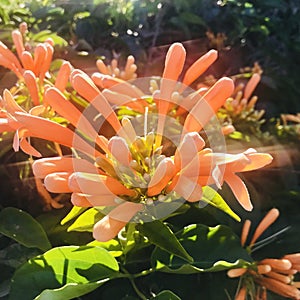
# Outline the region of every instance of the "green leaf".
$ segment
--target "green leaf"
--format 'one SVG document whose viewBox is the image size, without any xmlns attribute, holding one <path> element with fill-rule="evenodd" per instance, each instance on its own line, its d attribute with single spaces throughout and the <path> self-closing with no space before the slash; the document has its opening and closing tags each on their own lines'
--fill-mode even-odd
<svg viewBox="0 0 300 300">
<path fill-rule="evenodd" d="M 236 220 L 240 222 L 241 220 L 239 216 L 233 212 L 226 202 L 219 193 L 218 193 L 212 188 L 208 186 L 204 186 L 202 190 L 203 190 L 202 201 L 204 201 L 213 206 L 221 210 Z"/>
<path fill-rule="evenodd" d="M 0 264 L 5 265 L 6 265 L 15 269 L 17 268 L 24 263 L 29 259 L 41 253 L 40 252 L 39 250 L 35 248 L 28 248 L 21 245 L 17 243 L 14 243 L 9 245 L 5 248 L 1 250 L 0 251 Z"/>
<path fill-rule="evenodd" d="M 71 210 L 64 218 L 61 222 L 61 225 L 64 225 L 73 219 L 77 217 L 83 213 L 86 209 L 87 208 L 81 207 L 73 206 Z"/>
<path fill-rule="evenodd" d="M 55 33 L 54 33 L 49 30 L 43 30 L 32 36 L 32 40 L 38 42 L 44 42 L 46 39 L 51 38 L 53 39 L 55 45 L 58 45 L 62 47 L 66 47 L 68 45 L 67 41 L 66 41 Z"/>
<path fill-rule="evenodd" d="M 46 251 L 52 247 L 49 241 L 45 232 L 40 224 L 29 214 L 21 210 L 11 207 L 3 209 L 0 213 L 0 233 L 9 237 L 13 239 L 19 243 L 29 248 L 37 248 Z"/>
<path fill-rule="evenodd" d="M 168 253 L 157 247 L 153 252 L 151 261 L 153 266 L 159 270 L 165 272 L 172 273 L 189 274 L 201 272 L 214 272 L 242 266 L 252 261 L 252 259 L 244 248 L 241 247 L 239 237 L 235 235 L 229 227 L 221 225 L 214 227 L 210 227 L 200 224 L 192 224 L 175 234 L 183 247 L 190 253 L 194 260 L 193 264 L 188 264 L 181 259 Z"/>
<path fill-rule="evenodd" d="M 114 257 L 118 257 L 122 255 L 123 253 L 122 248 L 118 241 L 114 239 L 113 239 L 106 242 L 102 242 L 95 240 L 87 244 L 89 246 L 96 246 L 101 247 L 105 249 L 111 253 Z"/>
<path fill-rule="evenodd" d="M 181 300 L 181 298 L 180 298 L 171 291 L 167 290 L 166 290 L 164 291 L 163 291 L 158 294 L 154 297 L 149 300 Z"/>
<path fill-rule="evenodd" d="M 94 208 L 92 208 L 87 210 L 78 217 L 75 221 L 68 229 L 68 231 L 78 231 L 82 232 L 87 231 L 92 232 L 94 224 L 103 218 L 104 215 L 96 209 Z"/>
<path fill-rule="evenodd" d="M 175 235 L 166 224 L 156 219 L 155 221 L 137 225 L 137 228 L 141 234 L 148 238 L 151 243 L 157 246 L 163 250 L 168 252 L 173 255 L 175 255 L 187 261 L 192 262 L 193 259 L 184 248 L 179 241 Z"/>
<path fill-rule="evenodd" d="M 109 278 L 108 278 L 92 283 L 81 284 L 71 283 L 67 284 L 60 288 L 51 290 L 47 289 L 43 291 L 40 295 L 33 299 L 36 300 L 62 300 L 73 299 L 91 292 L 109 280 Z"/>
<path fill-rule="evenodd" d="M 93 240 L 90 232 L 79 232 L 75 231 L 69 232 L 67 230 L 71 223 L 64 224 L 66 225 L 61 225 L 61 220 L 67 215 L 68 209 L 63 208 L 61 209 L 57 209 L 44 213 L 36 218 L 38 222 L 42 225 L 45 231 L 48 235 L 49 239 L 54 246 L 67 245 L 78 245 L 76 246 L 85 245 Z"/>
<path fill-rule="evenodd" d="M 101 247 L 84 246 L 80 247 L 74 246 L 65 246 L 63 247 L 54 248 L 43 254 L 31 259 L 14 273 L 12 281 L 10 296 L 10 300 L 31 300 L 40 294 L 43 300 L 47 298 L 44 295 L 53 294 L 55 298 L 50 297 L 46 299 L 70 299 L 89 292 L 98 286 L 90 283 L 102 284 L 103 280 L 107 280 L 119 276 L 118 269 L 118 264 L 114 257 L 107 251 Z M 45 289 L 54 291 L 45 291 L 43 296 L 42 293 Z"/>
</svg>

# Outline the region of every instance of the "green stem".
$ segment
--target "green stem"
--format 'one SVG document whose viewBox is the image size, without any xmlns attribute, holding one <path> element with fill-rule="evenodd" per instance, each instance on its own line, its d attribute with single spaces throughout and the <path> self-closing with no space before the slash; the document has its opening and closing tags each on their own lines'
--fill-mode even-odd
<svg viewBox="0 0 300 300">
<path fill-rule="evenodd" d="M 122 271 L 124 272 L 126 276 L 123 276 L 127 278 L 128 278 L 134 290 L 139 297 L 143 300 L 147 300 L 148 298 L 140 291 L 135 283 L 134 279 L 143 276 L 145 276 L 153 272 L 153 269 L 147 270 L 137 274 L 131 274 L 123 267 L 122 266 Z"/>
<path fill-rule="evenodd" d="M 128 278 L 131 283 L 133 288 L 138 296 L 143 300 L 147 300 L 147 298 L 137 287 L 135 283 L 133 278 L 132 277 L 128 277 Z"/>
<path fill-rule="evenodd" d="M 145 270 L 139 273 L 135 274 L 132 275 L 133 278 L 138 278 L 144 276 L 146 276 L 156 271 L 155 269 L 151 268 L 149 270 Z"/>
</svg>

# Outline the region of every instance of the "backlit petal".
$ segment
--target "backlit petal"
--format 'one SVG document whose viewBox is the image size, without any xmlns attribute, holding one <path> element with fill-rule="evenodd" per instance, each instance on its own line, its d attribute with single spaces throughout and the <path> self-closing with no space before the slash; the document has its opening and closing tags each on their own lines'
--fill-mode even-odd
<svg viewBox="0 0 300 300">
<path fill-rule="evenodd" d="M 175 168 L 174 165 L 173 160 L 169 158 L 164 158 L 159 164 L 156 169 L 149 183 L 147 192 L 148 196 L 153 196 L 158 194 L 163 190 L 170 180 L 174 175 Z"/>
<path fill-rule="evenodd" d="M 77 158 L 71 157 L 52 157 L 46 158 L 39 159 L 33 162 L 32 167 L 34 175 L 39 178 L 45 178 L 48 174 L 65 171 L 71 173 L 76 171 L 83 172 L 92 172 L 97 173 L 97 168 L 91 163 L 84 159 Z"/>
<path fill-rule="evenodd" d="M 184 65 L 186 55 L 186 51 L 181 43 L 173 43 L 169 49 L 167 53 L 165 61 L 165 65 L 162 77 L 168 79 L 170 79 L 176 81 L 181 73 Z"/>
<path fill-rule="evenodd" d="M 35 116 L 20 112 L 16 112 L 14 116 L 18 122 L 24 126 L 28 131 L 28 136 L 36 137 L 39 138 L 59 143 L 68 147 L 72 147 L 76 144 L 76 149 L 83 152 L 94 156 L 97 151 L 95 150 L 81 138 L 77 136 L 69 129 L 59 124 L 49 120 Z"/>
<path fill-rule="evenodd" d="M 247 188 L 245 184 L 237 175 L 233 174 L 226 174 L 225 180 L 227 184 L 228 184 L 235 196 L 238 201 L 243 208 L 248 211 L 251 211 L 253 208 Z"/>
<path fill-rule="evenodd" d="M 172 190 L 174 191 L 185 199 L 190 202 L 195 202 L 201 200 L 202 196 L 202 187 L 198 183 L 183 175 L 180 175 L 175 185 Z"/>
<path fill-rule="evenodd" d="M 59 172 L 57 173 L 53 173 L 46 176 L 44 180 L 44 183 L 48 191 L 52 192 L 53 193 L 68 193 L 72 192 L 68 185 L 68 180 L 71 174 L 72 173 L 66 172 Z"/>
<path fill-rule="evenodd" d="M 200 150 L 204 147 L 205 143 L 201 136 L 196 132 L 191 132 L 186 134 L 180 144 L 176 150 L 174 158 L 174 162 L 176 167 L 176 171 L 178 171 L 183 168 L 189 163 L 190 163 Z"/>
<path fill-rule="evenodd" d="M 17 53 L 19 58 L 21 58 L 22 54 L 23 51 L 25 50 L 23 42 L 23 38 L 19 30 L 14 30 L 12 33 L 12 38 L 16 48 Z"/>
<path fill-rule="evenodd" d="M 96 96 L 98 96 L 100 92 L 91 79 L 86 75 L 78 74 L 73 71 L 71 75 L 71 81 L 72 85 L 74 88 L 82 97 L 90 102 L 94 100 Z"/>
<path fill-rule="evenodd" d="M 20 71 L 22 68 L 20 64 L 18 59 L 17 58 L 13 53 L 12 51 L 8 49 L 6 45 L 0 41 L 0 54 L 4 56 L 7 60 L 11 61 Z"/>
<path fill-rule="evenodd" d="M 219 108 L 223 105 L 226 100 L 232 93 L 234 89 L 233 81 L 229 78 L 224 77 L 215 83 L 215 85 L 211 88 L 208 91 L 203 97 L 202 99 L 197 102 L 190 112 L 185 121 L 184 125 L 185 131 L 194 131 L 199 132 L 215 114 Z"/>
<path fill-rule="evenodd" d="M 114 238 L 120 231 L 132 218 L 135 214 L 143 208 L 143 206 L 139 204 L 128 202 L 124 202 L 114 209 L 106 216 L 95 224 L 93 230 L 93 237 L 97 240 L 103 242 L 107 241 Z"/>
<path fill-rule="evenodd" d="M 99 206 L 116 206 L 118 202 L 123 200 L 112 194 L 106 195 L 90 195 L 79 193 L 73 193 L 71 197 L 71 201 L 74 205 L 78 206 L 85 207 L 84 205 L 89 206 L 94 206 L 92 207 Z"/>
<path fill-rule="evenodd" d="M 120 182 L 113 178 L 102 175 L 93 174 L 80 172 L 75 172 L 70 176 L 69 185 L 73 192 L 88 194 L 103 195 L 111 194 L 118 195 L 126 195 L 131 196 L 135 195 L 135 191 L 128 189 L 120 183 Z"/>
<path fill-rule="evenodd" d="M 189 85 L 197 79 L 200 75 L 206 71 L 211 64 L 217 59 L 218 55 L 218 54 L 216 50 L 211 50 L 202 56 L 195 62 L 189 68 L 186 72 L 183 80 L 183 84 L 188 86 Z"/>
<path fill-rule="evenodd" d="M 34 72 L 36 76 L 38 76 L 40 75 L 40 71 L 43 64 L 46 63 L 47 48 L 46 47 L 43 43 L 39 43 L 35 49 L 34 54 Z"/>
<path fill-rule="evenodd" d="M 55 87 L 59 89 L 62 93 L 65 89 L 67 84 L 68 83 L 72 68 L 71 64 L 67 61 L 64 61 L 60 68 L 55 81 Z"/>
<path fill-rule="evenodd" d="M 132 157 L 128 146 L 126 142 L 123 138 L 115 136 L 109 140 L 108 146 L 109 150 L 113 156 L 117 161 L 125 166 L 129 166 L 131 161 L 132 161 Z"/>
<path fill-rule="evenodd" d="M 32 71 L 28 70 L 24 72 L 23 76 L 28 89 L 33 103 L 35 106 L 40 104 L 38 90 L 37 82 L 36 81 L 36 77 Z"/>
</svg>

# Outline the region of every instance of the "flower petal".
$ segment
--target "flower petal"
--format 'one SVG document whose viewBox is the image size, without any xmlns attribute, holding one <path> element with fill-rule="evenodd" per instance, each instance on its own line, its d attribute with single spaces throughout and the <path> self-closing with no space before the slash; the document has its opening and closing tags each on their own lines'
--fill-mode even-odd
<svg viewBox="0 0 300 300">
<path fill-rule="evenodd" d="M 13 31 L 12 32 L 12 38 L 15 45 L 18 56 L 21 60 L 22 54 L 22 53 L 25 49 L 23 42 L 23 38 L 22 35 L 19 30 L 15 30 Z"/>
<path fill-rule="evenodd" d="M 48 175 L 52 173 L 61 172 L 65 171 L 71 173 L 76 171 L 85 172 L 93 172 L 93 170 L 96 175 L 98 169 L 91 163 L 84 159 L 77 158 L 71 157 L 52 157 L 46 158 L 39 159 L 33 162 L 32 167 L 34 175 L 39 178 L 44 178 Z"/>
<path fill-rule="evenodd" d="M 98 134 L 95 130 L 91 124 L 79 110 L 68 100 L 66 98 L 58 89 L 54 88 L 48 88 L 45 94 L 44 99 L 56 112 L 68 120 L 72 124 L 77 128 L 75 129 L 82 132 L 88 136 L 94 141 L 105 151 L 107 148 L 107 146 L 101 138 L 99 138 Z"/>
<path fill-rule="evenodd" d="M 75 69 L 71 74 L 71 81 L 72 85 L 77 92 L 84 98 L 90 102 L 94 100 L 96 96 L 98 96 L 100 92 L 91 79 L 87 75 L 82 72 L 84 74 L 78 74 Z"/>
<path fill-rule="evenodd" d="M 108 241 L 116 236 L 120 231 L 132 218 L 136 213 L 143 209 L 143 205 L 130 202 L 124 202 L 114 209 L 106 216 L 95 224 L 93 230 L 93 237 L 97 240 L 103 242 Z"/>
<path fill-rule="evenodd" d="M 71 174 L 72 173 L 66 172 L 59 172 L 57 173 L 52 173 L 46 176 L 44 180 L 45 188 L 46 186 L 47 190 L 53 193 L 68 193 L 72 192 L 68 185 L 68 180 Z"/>
<path fill-rule="evenodd" d="M 250 245 L 253 245 L 256 241 L 268 227 L 276 221 L 279 216 L 279 210 L 275 208 L 272 208 L 261 221 L 257 227 L 251 240 Z"/>
<path fill-rule="evenodd" d="M 236 198 L 243 208 L 248 211 L 251 211 L 253 208 L 247 188 L 244 182 L 236 175 L 232 173 L 229 174 L 225 174 L 225 181 L 229 186 L 234 194 Z"/>
<path fill-rule="evenodd" d="M 4 57 L 9 61 L 10 61 L 15 65 L 17 69 L 21 70 L 22 68 L 19 61 L 15 55 L 14 55 L 12 51 L 8 49 L 6 45 L 0 41 L 0 54 Z"/>
<path fill-rule="evenodd" d="M 107 195 L 90 195 L 79 193 L 73 193 L 71 197 L 71 201 L 74 205 L 78 206 L 85 207 L 84 205 L 93 206 L 116 206 L 119 201 L 123 201 L 115 195 L 111 194 Z"/>
<path fill-rule="evenodd" d="M 19 106 L 8 89 L 5 89 L 3 93 L 3 100 L 2 100 L 4 108 L 8 111 L 6 112 L 8 112 L 12 114 L 16 112 L 26 112 L 24 109 Z"/>
<path fill-rule="evenodd" d="M 109 140 L 108 145 L 109 150 L 113 156 L 117 161 L 125 166 L 129 166 L 131 161 L 132 161 L 132 157 L 128 146 L 125 140 L 125 139 L 115 136 Z"/>
<path fill-rule="evenodd" d="M 149 183 L 148 188 L 147 195 L 151 197 L 152 196 L 159 194 L 166 186 L 170 180 L 174 175 L 175 168 L 174 165 L 173 160 L 170 158 L 164 158 L 158 165 Z"/>
<path fill-rule="evenodd" d="M 39 76 L 40 74 L 41 68 L 44 63 L 46 63 L 47 48 L 46 47 L 43 43 L 41 43 L 37 45 L 34 52 L 34 72 L 36 76 Z"/>
<path fill-rule="evenodd" d="M 241 170 L 237 172 L 243 172 L 255 170 L 263 167 L 271 163 L 273 159 L 273 158 L 270 154 L 264 153 L 253 153 L 246 156 L 250 159 L 250 164 L 248 164 Z"/>
<path fill-rule="evenodd" d="M 73 192 L 83 193 L 85 194 L 106 195 L 110 194 L 119 195 L 124 195 L 133 196 L 135 195 L 135 191 L 128 189 L 115 179 L 107 176 L 88 173 L 78 172 L 74 172 L 70 177 L 69 181 L 69 185 Z"/>
<path fill-rule="evenodd" d="M 54 51 L 53 46 L 46 42 L 45 41 L 46 49 L 46 54 L 44 63 L 41 66 L 39 72 L 40 72 L 39 77 L 42 83 L 50 67 L 52 60 Z"/>
<path fill-rule="evenodd" d="M 40 104 L 38 90 L 38 88 L 35 75 L 32 71 L 28 70 L 24 72 L 23 76 L 27 87 L 29 91 L 30 95 L 32 99 L 33 104 L 36 106 Z"/>
<path fill-rule="evenodd" d="M 33 58 L 30 52 L 26 51 L 24 51 L 23 50 L 22 55 L 20 59 L 23 65 L 26 70 L 29 70 L 33 72 L 34 70 L 34 63 Z"/>
<path fill-rule="evenodd" d="M 0 65 L 11 70 L 17 75 L 19 79 L 22 79 L 22 75 L 21 72 L 11 61 L 1 54 L 0 55 Z"/>
<path fill-rule="evenodd" d="M 202 196 L 202 186 L 198 184 L 198 183 L 183 175 L 180 175 L 177 180 L 176 183 L 172 189 L 172 191 L 174 191 L 185 199 L 190 202 L 195 202 L 201 200 Z"/>
<path fill-rule="evenodd" d="M 195 62 L 192 64 L 186 72 L 183 80 L 183 84 L 187 86 L 191 84 L 193 82 L 203 73 L 207 70 L 210 65 L 214 63 L 218 56 L 218 52 L 215 50 L 211 50 L 202 56 Z"/>
<path fill-rule="evenodd" d="M 20 147 L 24 153 L 37 157 L 41 157 L 42 156 L 40 152 L 35 149 L 35 148 L 31 146 L 29 142 L 28 142 L 26 138 L 22 138 L 20 141 Z"/>
<path fill-rule="evenodd" d="M 200 150 L 204 147 L 205 143 L 201 136 L 196 132 L 191 132 L 186 134 L 185 134 L 180 144 L 176 150 L 174 158 L 174 163 L 176 167 L 177 172 L 182 169 L 190 163 Z"/>
<path fill-rule="evenodd" d="M 69 61 L 64 61 L 60 68 L 55 81 L 55 87 L 61 91 L 62 92 L 64 91 L 69 80 L 70 75 L 72 70 L 72 66 Z"/>
<path fill-rule="evenodd" d="M 213 87 L 209 89 L 207 93 L 204 95 L 202 99 L 197 102 L 190 112 L 185 121 L 184 126 L 185 130 L 190 132 L 193 131 L 199 132 L 209 121 L 232 93 L 234 89 L 233 81 L 229 78 L 224 77 L 216 82 Z"/>
<path fill-rule="evenodd" d="M 97 156 L 102 154 L 97 151 L 69 129 L 59 124 L 52 121 L 25 113 L 19 112 L 15 112 L 14 116 L 18 122 L 24 126 L 28 131 L 28 136 L 36 137 L 39 138 L 59 143 L 59 144 L 64 145 L 71 148 L 76 144 L 76 149 L 85 153 L 94 156 L 97 154 Z"/>
<path fill-rule="evenodd" d="M 186 53 L 185 49 L 181 43 L 173 43 L 169 49 L 167 53 L 165 61 L 165 65 L 162 77 L 168 79 L 176 81 L 181 73 L 184 65 L 186 54 Z"/>
<path fill-rule="evenodd" d="M 251 78 L 248 82 L 245 88 L 244 94 L 244 98 L 247 99 L 248 99 L 253 92 L 257 85 L 260 81 L 261 77 L 258 73 L 254 73 Z"/>
</svg>

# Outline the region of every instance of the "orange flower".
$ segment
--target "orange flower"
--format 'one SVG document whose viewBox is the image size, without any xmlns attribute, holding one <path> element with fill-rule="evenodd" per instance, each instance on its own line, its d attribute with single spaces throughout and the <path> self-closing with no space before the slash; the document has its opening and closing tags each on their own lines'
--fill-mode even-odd
<svg viewBox="0 0 300 300">
<path fill-rule="evenodd" d="M 11 69 L 21 80 L 23 76 L 25 70 L 32 71 L 37 78 L 44 79 L 52 61 L 53 53 L 53 41 L 49 39 L 42 43 L 37 44 L 34 50 L 34 56 L 27 50 L 24 44 L 23 37 L 23 36 L 19 29 L 12 31 L 12 38 L 17 52 L 17 56 L 10 50 L 0 41 L 0 64 L 7 68 Z M 22 22 L 21 27 L 25 26 Z"/>
<path fill-rule="evenodd" d="M 102 88 L 106 88 L 107 86 L 105 83 L 105 78 L 109 79 L 108 80 L 112 77 L 114 78 L 118 78 L 124 80 L 131 80 L 136 78 L 137 76 L 136 72 L 137 68 L 134 57 L 131 55 L 127 57 L 126 65 L 122 71 L 118 65 L 118 61 L 117 59 L 113 59 L 110 64 L 111 65 L 105 65 L 102 59 L 97 60 L 96 64 L 98 69 L 99 69 L 100 73 L 95 73 L 95 75 L 93 79 L 97 85 L 99 82 L 99 84 Z M 107 77 L 104 75 L 108 75 Z"/>
<path fill-rule="evenodd" d="M 106 206 L 107 216 L 94 225 L 94 237 L 102 241 L 113 238 L 132 218 L 142 218 L 152 214 L 154 207 L 159 213 L 154 218 L 166 213 L 165 209 L 170 202 L 179 201 L 180 197 L 192 202 L 200 200 L 202 195 L 202 187 L 211 184 L 221 187 L 224 181 L 228 183 L 242 205 L 250 211 L 251 206 L 245 185 L 234 173 L 257 169 L 271 162 L 270 155 L 257 153 L 253 149 L 240 154 L 215 153 L 209 148 L 204 148 L 205 142 L 198 132 L 203 128 L 232 92 L 233 84 L 231 79 L 223 78 L 204 94 L 182 95 L 188 92 L 188 87 L 182 84 L 177 85 L 176 81 L 182 70 L 185 58 L 185 51 L 181 44 L 175 43 L 167 54 L 165 66 L 159 89 L 153 89 L 149 96 L 141 89 L 127 82 L 100 91 L 89 76 L 79 70 L 74 70 L 71 74 L 71 83 L 75 90 L 91 104 L 82 112 L 69 101 L 57 87 L 48 87 L 45 92 L 44 101 L 58 115 L 68 120 L 75 130 L 64 127 L 49 120 L 23 112 L 13 102 L 12 97 L 5 95 L 5 102 L 11 126 L 17 130 L 14 143 L 15 150 L 19 147 L 33 155 L 40 155 L 31 146 L 27 138 L 32 136 L 56 142 L 72 149 L 77 157 L 45 158 L 34 162 L 33 169 L 35 175 L 43 179 L 46 187 L 52 193 L 72 193 L 71 200 L 75 206 Z M 200 59 L 187 71 L 183 80 L 184 84 L 189 84 L 215 60 L 217 52 L 213 51 Z M 117 115 L 116 110 L 123 108 L 137 112 L 137 118 L 132 120 L 121 114 Z M 112 137 L 102 128 L 105 120 L 115 132 Z M 189 114 L 179 122 L 178 110 L 182 107 Z"/>
<path fill-rule="evenodd" d="M 243 268 L 232 269 L 227 272 L 227 275 L 232 278 L 241 277 L 241 288 L 234 299 L 247 300 L 247 294 L 251 295 L 255 295 L 260 299 L 267 299 L 266 289 L 283 296 L 292 299 L 300 299 L 300 289 L 298 291 L 299 283 L 293 281 L 294 275 L 300 271 L 300 253 L 296 253 L 294 254 L 288 254 L 280 259 L 271 258 L 267 258 L 260 261 L 249 264 Z M 249 246 L 249 249 L 254 246 L 256 241 L 267 228 L 273 223 L 274 223 L 279 216 L 279 211 L 273 207 L 267 214 L 258 225 L 255 231 Z M 252 223 L 247 219 L 243 227 L 241 238 L 241 244 L 244 246 Z"/>
<path fill-rule="evenodd" d="M 39 43 L 33 47 L 24 44 L 24 36 L 27 30 L 27 26 L 26 23 L 20 23 L 20 30 L 14 30 L 12 33 L 12 37 L 17 54 L 16 56 L 4 43 L 0 42 L 0 65 L 13 71 L 18 76 L 18 89 L 12 88 L 11 91 L 16 96 L 25 94 L 30 101 L 25 101 L 24 107 L 27 111 L 36 106 L 43 104 L 43 96 L 46 88 L 45 84 L 49 85 L 54 84 L 59 90 L 64 91 L 66 87 L 72 68 L 69 62 L 63 62 L 56 78 L 48 72 L 53 58 L 54 47 L 53 49 L 53 40 L 47 39 L 44 43 Z M 41 114 L 46 110 L 40 110 Z"/>
</svg>

